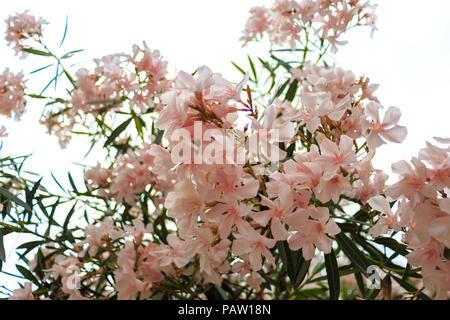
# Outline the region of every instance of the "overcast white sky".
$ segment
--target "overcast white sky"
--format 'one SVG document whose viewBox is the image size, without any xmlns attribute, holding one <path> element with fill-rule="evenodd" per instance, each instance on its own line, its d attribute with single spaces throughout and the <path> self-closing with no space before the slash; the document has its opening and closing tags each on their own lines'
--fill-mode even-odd
<svg viewBox="0 0 450 320">
<path fill-rule="evenodd" d="M 5 29 L 4 21 L 8 15 L 30 9 L 31 14 L 44 17 L 51 24 L 46 27 L 45 37 L 52 48 L 57 48 L 62 37 L 66 16 L 70 20 L 65 44 L 61 52 L 82 48 L 86 51 L 74 59 L 82 63 L 107 54 L 130 51 L 133 44 L 141 44 L 144 39 L 150 48 L 160 50 L 173 74 L 179 70 L 194 71 L 199 65 L 207 65 L 231 81 L 238 82 L 242 77 L 230 63 L 230 59 L 245 64 L 247 54 L 264 56 L 265 52 L 260 45 L 252 45 L 244 49 L 239 41 L 250 8 L 256 5 L 271 5 L 272 1 L 262 0 L 239 0 L 217 1 L 208 0 L 122 1 L 85 1 L 16 0 L 2 2 L 0 14 L 0 73 L 6 66 L 15 71 L 30 71 L 45 65 L 47 61 L 34 57 L 21 62 L 6 45 L 3 36 Z M 337 64 L 346 69 L 353 70 L 356 75 L 366 75 L 375 83 L 380 83 L 378 96 L 384 107 L 397 106 L 402 110 L 403 116 L 400 124 L 408 126 L 409 135 L 402 145 L 392 144 L 381 147 L 376 155 L 375 166 L 390 173 L 390 164 L 401 159 L 408 159 L 435 136 L 450 137 L 449 122 L 450 62 L 450 0 L 378 0 L 378 30 L 370 40 L 369 29 L 353 30 L 347 37 L 349 44 L 339 50 L 336 59 Z M 9 137 L 4 140 L 1 156 L 34 153 L 25 167 L 45 175 L 47 183 L 51 182 L 50 171 L 65 182 L 67 169 L 73 169 L 71 162 L 82 162 L 86 146 L 75 142 L 62 153 L 55 139 L 45 134 L 45 129 L 36 122 L 43 108 L 37 103 L 29 103 L 29 112 L 19 124 L 0 119 L 8 127 Z M 13 245 L 17 239 L 6 237 L 6 243 L 10 261 L 14 261 Z M 47 83 L 44 73 L 38 80 L 30 81 L 37 91 Z M 14 263 L 6 263 L 5 269 L 14 272 Z M 4 276 L 0 275 L 0 286 L 6 281 Z"/>
</svg>

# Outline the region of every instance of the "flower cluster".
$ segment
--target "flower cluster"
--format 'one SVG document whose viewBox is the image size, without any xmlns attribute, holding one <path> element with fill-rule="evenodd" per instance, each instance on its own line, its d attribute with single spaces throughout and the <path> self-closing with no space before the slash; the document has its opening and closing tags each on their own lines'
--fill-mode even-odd
<svg viewBox="0 0 450 320">
<path fill-rule="evenodd" d="M 298 117 L 310 133 L 315 133 L 322 124 L 321 132 L 325 134 L 332 134 L 341 131 L 348 135 L 355 140 L 362 137 L 366 138 L 368 147 L 373 150 L 385 143 L 385 141 L 400 143 L 405 139 L 407 132 L 406 128 L 397 124 L 401 114 L 399 109 L 391 106 L 385 113 L 383 120 L 380 120 L 379 111 L 382 107 L 374 93 L 379 85 L 369 83 L 369 79 L 356 78 L 353 72 L 334 67 L 323 67 L 307 63 L 302 69 L 292 69 L 293 78 L 301 83 L 300 96 L 302 104 Z"/>
<path fill-rule="evenodd" d="M 387 187 L 387 175 L 371 165 L 378 149 L 388 142 L 402 143 L 408 130 L 399 124 L 401 113 L 395 106 L 384 110 L 375 94 L 378 85 L 337 66 L 320 66 L 307 61 L 308 49 L 297 69 L 285 61 L 283 65 L 291 74 L 266 106 L 249 86 L 247 73 L 239 82 L 231 82 L 204 65 L 193 73 L 181 71 L 172 79 L 168 77 L 167 66 L 157 51 L 152 51 L 144 44 L 144 48 L 134 46 L 132 55 L 117 54 L 95 59 L 95 70 L 80 69 L 72 82 L 74 88 L 66 99 L 55 99 L 65 107 L 57 112 L 50 111 L 42 122 L 59 138 L 62 145 L 68 143 L 76 126 L 87 128 L 94 141 L 109 135 L 105 144 L 109 164 L 99 163 L 85 171 L 86 192 L 78 191 L 69 174 L 74 191 L 69 201 L 76 203 L 63 224 L 50 221 L 49 226 L 62 227 L 62 233 L 52 242 L 43 244 L 29 266 L 46 292 L 39 296 L 29 285 L 14 292 L 14 298 L 58 298 L 80 299 L 93 298 L 144 299 L 159 297 L 178 298 L 204 297 L 210 288 L 240 287 L 251 297 L 262 297 L 265 292 L 296 290 L 287 256 L 297 255 L 293 264 L 303 260 L 306 269 L 312 269 L 309 280 L 321 270 L 331 268 L 329 259 L 350 260 L 351 267 L 365 275 L 368 271 L 362 269 L 366 259 L 376 251 L 375 262 L 381 255 L 388 266 L 391 260 L 366 241 L 376 241 L 393 231 L 404 234 L 402 242 L 402 253 L 412 266 L 422 267 L 425 287 L 438 290 L 437 298 L 446 298 L 450 289 L 450 265 L 448 260 L 450 221 L 450 152 L 448 139 L 437 140 L 448 146 L 443 148 L 428 144 L 411 163 L 400 161 L 392 167 L 401 179 Z M 287 42 L 295 50 L 301 43 L 301 34 L 315 34 L 335 48 L 344 32 L 355 25 L 374 25 L 373 5 L 355 0 L 277 0 L 271 9 L 253 8 L 243 38 L 247 42 L 268 31 L 273 44 L 281 45 Z M 0 106 L 6 115 L 23 113 L 19 107 L 2 108 L 12 101 L 23 101 L 23 89 L 21 78 L 7 73 L 4 92 L 0 91 Z M 71 229 L 69 221 L 80 200 L 85 204 L 85 226 Z M 117 139 L 133 120 L 139 139 Z M 357 252 L 357 264 L 352 259 L 357 248 L 341 242 L 347 232 L 366 252 Z M 123 116 L 130 117 L 118 127 L 107 124 Z M 286 287 L 287 272 L 292 283 Z M 51 231 L 46 231 L 44 242 L 48 240 Z M 348 213 L 357 207 L 357 214 Z"/>
<path fill-rule="evenodd" d="M 171 160 L 169 152 L 165 149 L 155 144 L 150 145 L 145 145 L 143 149 L 139 149 L 132 152 L 131 149 L 128 153 L 119 155 L 113 169 L 107 169 L 101 168 L 99 164 L 95 167 L 88 169 L 85 174 L 85 179 L 91 183 L 89 185 L 91 189 L 98 189 L 99 196 L 116 200 L 119 204 L 123 201 L 131 205 L 135 204 L 137 195 L 143 193 L 149 185 L 156 189 L 165 193 L 172 189 L 172 184 L 173 174 L 170 170 L 174 165 Z"/>
<path fill-rule="evenodd" d="M 152 287 L 163 281 L 162 274 L 187 274 L 202 282 L 220 284 L 226 275 L 243 278 L 258 290 L 264 281 L 259 273 L 267 263 L 275 269 L 276 265 L 272 251 L 277 241 L 287 240 L 292 251 L 302 249 L 303 258 L 310 261 L 316 254 L 316 249 L 327 254 L 332 250 L 332 237 L 341 231 L 326 205 L 331 202 L 339 203 L 343 195 L 364 202 L 384 192 L 386 176 L 371 167 L 372 153 L 361 159 L 356 158 L 360 148 L 355 144 L 358 138 L 367 138 L 373 131 L 373 122 L 362 105 L 365 99 L 369 100 L 367 110 L 377 99 L 366 92 L 367 83 L 358 82 L 351 73 L 335 68 L 312 70 L 306 68 L 302 76 L 296 75 L 303 85 L 299 97 L 312 113 L 321 108 L 316 122 L 306 118 L 304 109 L 295 109 L 291 103 L 277 100 L 264 111 L 264 124 L 253 121 L 252 127 L 244 132 L 234 131 L 248 141 L 256 134 L 258 147 L 276 130 L 285 131 L 277 140 L 290 141 L 296 134 L 294 129 L 307 127 L 311 134 L 317 132 L 318 144 L 307 141 L 309 150 L 296 153 L 269 175 L 263 166 L 250 163 L 264 163 L 264 154 L 250 152 L 256 148 L 244 144 L 245 163 L 216 163 L 209 158 L 198 162 L 172 162 L 171 152 L 175 152 L 180 144 L 188 144 L 194 151 L 203 150 L 218 142 L 222 132 L 226 136 L 226 128 L 233 128 L 237 118 L 235 114 L 240 109 L 236 104 L 247 105 L 239 98 L 245 79 L 237 87 L 203 66 L 195 77 L 181 71 L 174 81 L 175 87 L 162 95 L 161 99 L 165 104 L 160 110 L 157 126 L 165 130 L 168 143 L 167 149 L 155 144 L 148 145 L 142 150 L 131 151 L 119 157 L 114 169 L 104 169 L 98 166 L 87 171 L 85 176 L 103 197 L 125 202 L 139 209 L 135 198 L 150 185 L 161 192 L 163 201 L 155 202 L 155 217 L 163 210 L 177 223 L 178 235 L 170 233 L 170 247 L 143 241 L 140 233 L 134 241 L 123 242 L 118 253 L 117 288 L 120 298 L 148 297 Z M 197 140 L 195 132 L 196 121 L 208 128 L 215 127 L 216 133 L 211 141 Z M 108 243 L 102 232 L 87 238 L 91 253 Z M 349 137 L 346 126 L 335 125 L 346 121 L 354 112 L 359 116 Z M 233 140 L 227 148 L 218 150 L 226 152 L 213 159 L 221 159 L 238 148 L 238 140 Z M 186 130 L 188 139 L 181 142 L 173 137 L 179 127 Z M 174 255 L 174 249 L 178 260 L 175 264 L 165 261 Z M 261 134 L 260 128 L 266 129 L 265 136 Z M 89 226 L 87 230 L 103 230 Z"/>
<path fill-rule="evenodd" d="M 21 58 L 25 58 L 27 56 L 27 52 L 23 51 L 24 47 L 24 41 L 29 38 L 37 37 L 41 37 L 42 33 L 42 26 L 48 23 L 43 18 L 36 19 L 33 15 L 29 15 L 26 11 L 22 13 L 10 16 L 6 20 L 7 27 L 6 36 L 6 40 L 11 47 L 12 45 L 16 53 L 22 53 Z"/>
<path fill-rule="evenodd" d="M 4 115 L 10 118 L 14 115 L 15 120 L 19 120 L 25 111 L 25 101 L 24 92 L 25 86 L 22 73 L 15 74 L 9 71 L 9 69 L 5 69 L 3 73 L 4 74 L 0 74 L 0 114 Z"/>
<path fill-rule="evenodd" d="M 450 263 L 448 253 L 450 246 L 450 202 L 448 196 L 450 189 L 450 156 L 449 139 L 435 139 L 446 146 L 441 148 L 428 142 L 426 148 L 421 149 L 417 158 L 413 157 L 410 163 L 402 160 L 392 165 L 392 170 L 400 176 L 400 180 L 385 191 L 388 198 L 398 201 L 398 207 L 394 214 L 386 199 L 381 197 L 371 199 L 371 204 L 373 208 L 383 213 L 371 231 L 375 236 L 388 230 L 405 231 L 404 240 L 413 251 L 406 256 L 410 264 L 422 268 L 425 286 L 430 290 L 437 290 L 437 299 L 446 299 L 450 290 Z"/>
<path fill-rule="evenodd" d="M 271 43 L 280 46 L 288 44 L 292 50 L 297 48 L 307 39 L 302 39 L 302 32 L 306 30 L 306 35 L 310 27 L 314 26 L 315 34 L 318 34 L 321 40 L 326 40 L 331 44 L 333 53 L 337 51 L 337 45 L 342 45 L 347 42 L 339 39 L 350 28 L 360 25 L 364 25 L 371 26 L 372 30 L 376 29 L 375 25 L 376 19 L 374 12 L 375 7 L 366 2 L 358 0 L 302 0 L 298 1 L 292 0 L 276 0 L 273 6 L 269 9 L 262 7 L 256 7 L 250 10 L 251 15 L 246 25 L 242 39 L 246 43 L 255 40 L 266 32 L 269 36 Z"/>
<path fill-rule="evenodd" d="M 49 111 L 41 121 L 53 133 L 59 137 L 60 143 L 64 147 L 70 140 L 71 132 L 77 124 L 89 127 L 88 116 L 91 115 L 96 118 L 101 118 L 120 110 L 127 106 L 138 113 L 147 113 L 161 107 L 161 94 L 170 87 L 170 81 L 166 79 L 167 73 L 167 63 L 162 60 L 158 51 L 151 51 L 145 43 L 143 47 L 133 46 L 133 51 L 131 55 L 120 54 L 110 55 L 94 60 L 96 66 L 93 72 L 83 68 L 77 71 L 74 82 L 75 89 L 72 93 L 69 101 L 62 101 L 64 108 L 58 111 Z"/>
</svg>

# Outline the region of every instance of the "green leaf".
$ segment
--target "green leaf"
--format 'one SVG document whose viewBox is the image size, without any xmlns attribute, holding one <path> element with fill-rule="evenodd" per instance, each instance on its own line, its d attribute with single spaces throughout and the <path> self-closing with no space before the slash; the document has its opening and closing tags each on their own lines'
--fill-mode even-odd
<svg viewBox="0 0 450 320">
<path fill-rule="evenodd" d="M 364 286 L 364 281 L 360 272 L 355 272 L 354 275 L 357 282 L 358 287 L 362 296 L 364 296 L 366 293 L 365 284 Z"/>
<path fill-rule="evenodd" d="M 106 147 L 112 143 L 128 126 L 133 118 L 130 118 L 124 122 L 117 127 L 111 134 L 106 141 L 104 145 L 104 147 Z"/>
<path fill-rule="evenodd" d="M 28 189 L 24 190 L 26 191 L 26 202 L 31 208 L 32 206 L 32 200 L 33 200 L 38 188 L 39 188 L 40 184 L 42 180 L 42 178 L 40 178 L 34 185 L 31 191 L 29 191 Z"/>
<path fill-rule="evenodd" d="M 394 239 L 385 237 L 375 238 L 374 242 L 385 246 L 402 255 L 402 256 L 406 256 L 409 252 L 405 249 L 407 249 L 407 245 L 399 243 Z"/>
<path fill-rule="evenodd" d="M 274 99 L 280 96 L 284 91 L 288 85 L 290 81 L 290 79 L 289 79 L 285 81 L 277 90 L 275 94 Z"/>
<path fill-rule="evenodd" d="M 339 299 L 340 289 L 340 279 L 337 261 L 336 256 L 333 249 L 332 248 L 330 254 L 325 254 L 325 263 L 330 294 L 330 300 L 337 300 Z"/>
<path fill-rule="evenodd" d="M 47 242 L 43 240 L 39 240 L 37 241 L 32 241 L 25 243 L 24 243 L 17 247 L 17 249 L 24 249 L 31 250 L 37 246 L 41 245 L 46 243 Z"/>
<path fill-rule="evenodd" d="M 66 20 L 65 24 L 64 33 L 59 47 L 61 48 L 65 40 L 67 34 L 68 24 L 68 16 L 66 16 Z"/>
<path fill-rule="evenodd" d="M 419 290 L 412 285 L 408 282 L 407 281 L 403 281 L 399 278 L 393 275 L 392 276 L 392 277 L 398 284 L 409 292 L 413 293 L 417 293 Z M 417 296 L 424 300 L 431 300 L 431 298 L 427 295 L 422 292 L 420 292 Z"/>
<path fill-rule="evenodd" d="M 293 155 L 295 148 L 296 144 L 294 143 L 293 143 L 290 145 L 289 146 L 286 151 L 287 153 L 287 158 L 291 158 Z"/>
<path fill-rule="evenodd" d="M 350 260 L 355 267 L 363 274 L 367 277 L 371 276 L 367 272 L 368 267 L 372 265 L 372 264 L 366 257 L 363 252 L 360 251 L 356 246 L 345 234 L 341 232 L 337 236 L 336 234 L 336 239 L 339 245 L 345 254 Z"/>
<path fill-rule="evenodd" d="M 254 77 L 254 81 L 257 82 L 258 82 L 256 71 L 254 64 L 249 55 L 248 57 L 247 55 L 248 59 L 251 69 L 252 73 Z"/>
<path fill-rule="evenodd" d="M 65 193 L 67 192 L 57 180 L 55 176 L 54 176 L 52 172 L 50 172 L 53 179 L 56 183 Z"/>
<path fill-rule="evenodd" d="M 296 266 L 297 272 L 296 276 L 295 281 L 293 284 L 295 289 L 303 282 L 308 272 L 311 262 L 311 260 L 304 260 L 302 252 L 302 250 L 301 249 L 298 253 L 299 258 Z"/>
<path fill-rule="evenodd" d="M 143 128 L 145 127 L 145 122 L 143 121 L 141 117 L 137 116 L 138 117 L 133 117 L 134 119 L 136 129 L 141 136 L 142 138 L 144 134 Z"/>
<path fill-rule="evenodd" d="M 407 279 L 412 267 L 409 263 L 407 263 L 404 273 L 402 277 L 400 285 L 404 284 L 404 283 Z"/>
<path fill-rule="evenodd" d="M 32 74 L 33 74 L 46 69 L 49 67 L 53 66 L 55 64 L 53 63 L 50 64 L 45 66 L 37 69 L 29 73 Z M 28 96 L 32 96 L 34 95 L 30 95 Z"/>
<path fill-rule="evenodd" d="M 20 273 L 24 276 L 24 278 L 31 281 L 38 286 L 41 287 L 40 283 L 39 282 L 35 276 L 27 269 L 24 267 L 20 265 L 16 265 L 16 267 Z"/>
<path fill-rule="evenodd" d="M 19 249 L 27 249 L 21 254 L 20 255 L 20 259 L 22 259 L 31 251 L 38 246 L 42 245 L 46 243 L 46 241 L 40 240 L 38 241 L 33 241 L 25 243 L 16 248 Z"/>
<path fill-rule="evenodd" d="M 75 208 L 77 204 L 77 202 L 75 202 L 75 203 L 72 207 L 68 214 L 67 215 L 65 220 L 63 224 L 63 228 L 64 232 L 66 232 L 68 227 L 68 225 L 73 214 L 75 210 Z"/>
<path fill-rule="evenodd" d="M 73 189 L 76 193 L 79 193 L 77 189 L 73 179 L 69 171 L 68 174 L 69 181 Z"/>
<path fill-rule="evenodd" d="M 75 82 L 71 75 L 65 70 L 63 71 L 67 78 L 71 83 L 74 87 L 75 89 L 76 87 Z"/>
<path fill-rule="evenodd" d="M 3 187 L 0 187 L 0 194 L 7 199 L 14 202 L 18 205 L 24 208 L 26 211 L 31 212 L 32 210 L 30 206 L 26 203 L 15 196 Z"/>
<path fill-rule="evenodd" d="M 2 233 L 0 229 L 0 260 L 4 262 L 6 262 L 6 256 L 4 247 L 3 238 L 3 231 Z"/>
<path fill-rule="evenodd" d="M 47 97 L 41 95 L 33 94 L 28 94 L 29 97 L 37 99 L 47 99 Z"/>
<path fill-rule="evenodd" d="M 240 67 L 235 63 L 232 61 L 231 60 L 232 65 L 240 72 L 244 75 L 247 73 Z"/>
<path fill-rule="evenodd" d="M 277 246 L 279 250 L 281 259 L 288 275 L 292 283 L 296 280 L 295 279 L 296 274 L 294 272 L 294 264 L 292 258 L 291 252 L 288 245 L 287 241 L 277 241 Z"/>
<path fill-rule="evenodd" d="M 450 249 L 446 247 L 445 246 L 443 254 L 446 259 L 449 260 L 450 260 Z"/>
<path fill-rule="evenodd" d="M 303 256 L 302 250 L 296 251 L 291 251 L 287 242 L 288 241 L 278 241 L 277 244 L 284 267 L 285 266 L 287 274 L 292 284 L 295 289 L 302 283 L 308 271 L 311 262 L 310 260 L 306 261 Z"/>
<path fill-rule="evenodd" d="M 71 58 L 74 54 L 84 51 L 84 49 L 80 49 L 78 50 L 74 50 L 66 53 L 59 59 L 63 60 L 61 59 L 66 59 Z"/>
<path fill-rule="evenodd" d="M 24 51 L 31 54 L 42 56 L 52 56 L 52 54 L 50 53 L 35 49 L 31 48 L 23 48 L 25 49 L 21 49 Z"/>
<path fill-rule="evenodd" d="M 52 206 L 52 210 L 50 214 L 48 225 L 48 227 L 44 235 L 44 237 L 48 237 L 50 233 L 51 227 L 51 226 L 55 224 L 57 222 L 54 222 L 54 215 L 56 211 L 57 206 L 59 205 L 60 200 L 59 196 L 56 201 Z"/>
<path fill-rule="evenodd" d="M 290 85 L 285 97 L 285 100 L 292 102 L 294 98 L 298 88 L 298 80 L 295 79 Z"/>
<path fill-rule="evenodd" d="M 160 145 L 162 141 L 162 139 L 164 135 L 164 130 L 158 130 L 154 143 L 155 144 Z"/>
</svg>

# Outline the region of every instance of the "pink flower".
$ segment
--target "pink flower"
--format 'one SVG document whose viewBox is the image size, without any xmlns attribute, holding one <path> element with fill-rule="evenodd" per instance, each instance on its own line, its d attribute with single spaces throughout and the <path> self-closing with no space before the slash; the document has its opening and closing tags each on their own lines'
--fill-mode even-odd
<svg viewBox="0 0 450 320">
<path fill-rule="evenodd" d="M 167 62 L 162 61 L 160 54 L 158 50 L 151 51 L 147 45 L 144 40 L 143 49 L 136 45 L 133 46 L 133 54 L 127 58 L 136 66 L 137 72 L 146 72 L 150 77 L 149 81 L 153 82 L 153 84 L 157 84 L 159 82 L 164 82 L 162 81 L 167 75 Z"/>
<path fill-rule="evenodd" d="M 240 233 L 244 232 L 250 225 L 245 219 L 251 212 L 253 207 L 243 204 L 244 203 L 239 204 L 235 202 L 224 204 L 220 203 L 216 205 L 207 212 L 207 217 L 213 221 L 218 223 L 218 231 L 219 235 L 222 239 L 226 239 L 230 234 L 233 226 L 235 225 Z"/>
<path fill-rule="evenodd" d="M 353 139 L 352 139 L 345 135 L 341 135 L 340 140 L 339 147 L 333 142 L 328 139 L 324 139 L 320 144 L 320 147 L 322 154 L 318 161 L 327 170 L 333 171 L 338 169 L 341 167 L 346 168 L 357 161 L 355 154 L 353 150 Z"/>
<path fill-rule="evenodd" d="M 111 170 L 105 169 L 100 167 L 100 163 L 96 163 L 98 164 L 94 167 L 92 167 L 86 171 L 84 176 L 86 181 L 90 181 L 89 186 L 91 188 L 96 185 L 97 186 L 106 186 L 110 183 L 108 183 L 108 179 L 111 178 L 112 174 Z"/>
<path fill-rule="evenodd" d="M 167 195 L 164 206 L 168 209 L 168 215 L 177 219 L 178 223 L 178 226 L 182 232 L 187 232 L 193 229 L 197 222 L 199 215 L 203 212 L 204 206 L 204 200 L 201 194 L 190 180 L 182 180 L 174 185 L 174 190 Z"/>
<path fill-rule="evenodd" d="M 297 250 L 302 249 L 303 256 L 306 260 L 310 260 L 314 257 L 315 247 L 327 254 L 330 253 L 332 245 L 332 241 L 328 236 L 333 236 L 337 234 L 341 231 L 335 222 L 329 216 L 329 209 L 326 207 L 318 207 L 310 206 L 305 209 L 298 209 L 287 218 L 286 221 L 290 226 L 290 231 L 298 231 L 288 239 L 289 246 L 291 250 Z"/>
<path fill-rule="evenodd" d="M 247 43 L 252 40 L 257 39 L 258 36 L 262 36 L 263 32 L 269 27 L 269 21 L 270 17 L 269 13 L 267 9 L 263 7 L 253 7 L 250 11 L 251 15 L 246 24 L 244 32 L 244 36 L 240 39 Z"/>
<path fill-rule="evenodd" d="M 150 223 L 146 225 L 145 226 L 141 216 L 139 216 L 139 217 L 133 220 L 133 226 L 125 226 L 123 227 L 125 232 L 134 237 L 136 243 L 140 243 L 142 240 L 145 234 L 151 233 L 153 231 L 153 227 Z"/>
<path fill-rule="evenodd" d="M 253 220 L 262 226 L 266 226 L 269 221 L 271 221 L 271 231 L 273 236 L 275 240 L 286 240 L 288 237 L 288 233 L 283 224 L 286 217 L 291 213 L 294 208 L 294 204 L 292 194 L 289 185 L 281 183 L 279 186 L 279 193 L 278 197 L 274 202 L 265 197 L 261 195 L 261 204 L 269 208 L 268 210 L 260 211 L 252 215 Z"/>
<path fill-rule="evenodd" d="M 384 216 L 380 217 L 375 225 L 370 229 L 369 234 L 376 237 L 382 234 L 386 234 L 389 229 L 400 231 L 402 227 L 408 227 L 412 218 L 413 214 L 412 210 L 406 202 L 402 202 L 399 207 L 395 214 L 392 211 L 389 203 L 385 197 L 379 195 L 369 199 L 367 202 L 373 209 L 378 211 L 384 214 Z"/>
<path fill-rule="evenodd" d="M 323 175 L 314 191 L 316 195 L 317 199 L 323 203 L 326 203 L 331 200 L 337 203 L 339 200 L 341 194 L 350 193 L 352 189 L 348 176 L 346 178 L 340 173 L 332 171 L 326 171 Z"/>
<path fill-rule="evenodd" d="M 114 240 L 119 238 L 123 235 L 122 231 L 118 230 L 114 225 L 113 221 L 109 216 L 102 221 L 100 221 L 95 225 L 90 224 L 86 226 L 85 230 L 86 238 L 82 243 L 89 243 L 89 254 L 94 255 L 97 251 L 98 247 L 101 247 L 105 241 L 108 237 Z"/>
<path fill-rule="evenodd" d="M 48 23 L 40 17 L 38 20 L 33 16 L 28 14 L 26 10 L 25 12 L 11 16 L 10 15 L 6 21 L 7 25 L 6 40 L 10 46 L 13 45 L 17 55 L 20 51 L 22 54 L 21 58 L 26 57 L 27 53 L 23 51 L 24 47 L 23 43 L 25 39 L 36 37 L 34 36 L 40 37 L 42 34 L 42 26 Z"/>
<path fill-rule="evenodd" d="M 136 299 L 138 294 L 145 291 L 146 287 L 143 281 L 137 278 L 135 271 L 136 255 L 136 251 L 133 242 L 127 242 L 122 250 L 119 250 L 117 263 L 120 267 L 114 272 L 115 280 L 115 288 L 118 292 L 118 300 L 132 300 Z"/>
<path fill-rule="evenodd" d="M 23 288 L 13 290 L 13 295 L 8 298 L 8 300 L 34 300 L 34 295 L 33 297 L 31 282 L 26 282 Z"/>
<path fill-rule="evenodd" d="M 370 149 L 375 149 L 385 143 L 385 140 L 397 143 L 401 143 L 406 138 L 407 132 L 406 128 L 397 124 L 400 119 L 401 113 L 399 109 L 395 107 L 390 107 L 386 112 L 382 121 L 380 120 L 379 113 L 379 104 L 372 102 L 365 107 L 365 112 L 371 121 L 365 124 L 366 128 L 370 130 L 369 134 L 367 136 L 367 143 Z"/>
<path fill-rule="evenodd" d="M 22 73 L 14 74 L 10 72 L 7 67 L 1 75 L 0 73 L 0 113 L 10 118 L 14 115 L 15 120 L 19 120 L 25 111 L 25 103 L 24 92 L 25 86 Z"/>
<path fill-rule="evenodd" d="M 251 228 L 247 232 L 240 234 L 236 235 L 237 238 L 233 241 L 232 250 L 233 254 L 241 257 L 247 254 L 249 255 L 249 259 L 250 265 L 253 271 L 259 271 L 262 267 L 262 256 L 264 256 L 272 265 L 275 269 L 275 261 L 273 256 L 268 249 L 273 248 L 276 243 L 276 239 L 269 239 L 263 236 Z"/>
<path fill-rule="evenodd" d="M 185 241 L 181 240 L 175 233 L 172 233 L 167 236 L 167 241 L 169 246 L 163 248 L 161 247 L 158 252 L 163 256 L 160 263 L 161 267 L 167 267 L 173 263 L 178 268 L 185 266 L 189 261 L 190 256 L 186 252 L 186 245 Z"/>
<path fill-rule="evenodd" d="M 437 292 L 434 300 L 449 300 L 450 284 L 450 264 L 447 260 L 445 263 L 441 263 L 438 268 L 434 268 L 433 270 L 428 272 L 424 274 L 424 284 L 430 291 L 434 291 L 435 288 Z"/>
<path fill-rule="evenodd" d="M 209 178 L 208 180 L 212 185 L 208 194 L 208 200 L 213 201 L 231 202 L 237 200 L 241 200 L 253 198 L 257 195 L 259 187 L 259 182 L 249 175 L 243 172 L 242 167 L 226 166 L 222 168 L 209 173 Z"/>
<path fill-rule="evenodd" d="M 304 108 L 300 110 L 299 114 L 299 118 L 302 122 L 302 124 L 306 124 L 306 128 L 310 133 L 314 133 L 320 125 L 320 117 L 325 116 L 328 112 L 328 105 L 327 101 L 320 101 L 318 94 L 308 93 L 304 93 L 301 100 Z"/>
<path fill-rule="evenodd" d="M 414 230 L 417 235 L 419 239 L 422 243 L 427 243 L 431 239 L 435 239 L 443 243 L 445 246 L 450 248 L 450 216 L 448 213 L 441 211 L 439 207 L 430 203 L 425 203 L 420 205 L 415 209 L 414 224 Z"/>
<path fill-rule="evenodd" d="M 411 161 L 413 166 L 404 160 L 396 162 L 392 166 L 392 171 L 401 177 L 400 181 L 392 185 L 386 190 L 386 194 L 393 199 L 398 199 L 402 196 L 411 200 L 415 204 L 419 203 L 423 198 L 425 196 L 434 196 L 431 188 L 427 186 L 426 182 L 427 178 L 427 168 L 421 161 L 414 157 Z"/>
</svg>

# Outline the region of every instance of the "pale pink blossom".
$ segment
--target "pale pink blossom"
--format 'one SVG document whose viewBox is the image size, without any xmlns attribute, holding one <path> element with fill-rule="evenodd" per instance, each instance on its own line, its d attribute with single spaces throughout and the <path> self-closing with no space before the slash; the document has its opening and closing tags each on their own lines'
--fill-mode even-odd
<svg viewBox="0 0 450 320">
<path fill-rule="evenodd" d="M 277 199 L 273 201 L 261 195 L 261 204 L 269 208 L 269 209 L 260 211 L 252 215 L 254 221 L 258 223 L 262 226 L 266 226 L 269 221 L 271 222 L 271 231 L 273 236 L 275 240 L 286 240 L 288 237 L 288 232 L 283 224 L 286 217 L 291 214 L 294 208 L 294 203 L 290 187 L 286 184 L 281 183 L 279 186 L 279 194 Z"/>
<path fill-rule="evenodd" d="M 24 92 L 25 86 L 22 73 L 15 74 L 11 72 L 7 67 L 1 75 L 0 73 L 0 113 L 10 118 L 14 115 L 15 120 L 19 120 L 25 111 L 25 103 Z"/>
<path fill-rule="evenodd" d="M 26 57 L 27 53 L 23 51 L 25 47 L 23 42 L 30 38 L 40 38 L 42 34 L 42 26 L 48 23 L 42 18 L 37 19 L 33 16 L 29 15 L 26 10 L 25 12 L 16 14 L 8 17 L 5 21 L 7 25 L 6 38 L 8 45 L 13 46 L 16 53 L 22 52 L 21 58 Z"/>
<path fill-rule="evenodd" d="M 8 300 L 34 300 L 34 297 L 32 291 L 32 286 L 31 282 L 26 282 L 23 288 L 13 290 L 13 295 L 8 298 Z"/>
<path fill-rule="evenodd" d="M 370 149 L 374 149 L 386 143 L 385 141 L 400 143 L 406 138 L 407 132 L 406 127 L 397 124 L 401 117 L 401 113 L 399 109 L 395 107 L 390 107 L 386 112 L 382 121 L 380 120 L 379 113 L 379 104 L 372 102 L 366 106 L 365 111 L 366 114 L 370 120 L 365 125 L 365 126 L 369 132 L 367 136 L 367 143 Z"/>
<path fill-rule="evenodd" d="M 213 221 L 218 223 L 218 231 L 219 235 L 222 239 L 226 239 L 230 234 L 234 225 L 236 226 L 238 231 L 241 233 L 249 227 L 249 223 L 245 219 L 251 212 L 253 208 L 252 206 L 249 206 L 242 203 L 233 202 L 225 204 L 220 203 L 216 205 L 207 212 L 207 217 Z"/>
<path fill-rule="evenodd" d="M 344 176 L 340 173 L 332 171 L 326 171 L 320 180 L 320 181 L 316 188 L 314 189 L 317 199 L 323 203 L 326 203 L 331 200 L 337 203 L 341 195 L 352 192 L 352 187 L 349 181 L 349 178 Z"/>
<path fill-rule="evenodd" d="M 306 260 L 310 260 L 314 257 L 315 247 L 325 253 L 330 253 L 332 245 L 332 240 L 327 236 L 333 236 L 337 234 L 341 231 L 333 219 L 329 217 L 329 209 L 326 207 L 318 207 L 310 206 L 305 209 L 298 209 L 288 217 L 286 221 L 290 226 L 290 231 L 295 231 L 297 232 L 288 239 L 289 246 L 291 250 L 297 250 L 302 249 L 303 256 Z"/>
<path fill-rule="evenodd" d="M 353 150 L 353 139 L 343 134 L 340 138 L 339 146 L 335 143 L 325 138 L 320 144 L 320 148 L 322 153 L 318 161 L 320 163 L 328 170 L 333 171 L 339 169 L 340 167 L 347 168 L 357 161 L 355 154 Z"/>
<path fill-rule="evenodd" d="M 386 234 L 390 230 L 399 231 L 403 228 L 408 227 L 413 216 L 413 212 L 409 205 L 405 202 L 403 202 L 399 205 L 398 210 L 394 213 L 391 208 L 389 203 L 385 197 L 379 195 L 369 199 L 367 202 L 373 209 L 378 211 L 385 215 L 380 217 L 375 225 L 370 229 L 369 234 L 376 237 L 382 234 Z"/>
<path fill-rule="evenodd" d="M 274 247 L 276 243 L 276 239 L 270 239 L 263 236 L 253 229 L 250 229 L 244 233 L 236 235 L 237 238 L 233 241 L 232 247 L 232 251 L 236 256 L 241 256 L 248 254 L 250 265 L 253 271 L 259 271 L 262 267 L 262 256 L 264 256 L 272 265 L 275 269 L 275 261 L 273 256 L 268 249 L 270 249 Z"/>
<path fill-rule="evenodd" d="M 199 215 L 203 212 L 205 204 L 203 197 L 191 180 L 182 180 L 174 185 L 174 190 L 167 195 L 164 206 L 168 209 L 168 215 L 177 219 L 179 228 L 184 232 L 186 232 L 193 229 L 197 222 Z"/>
</svg>

